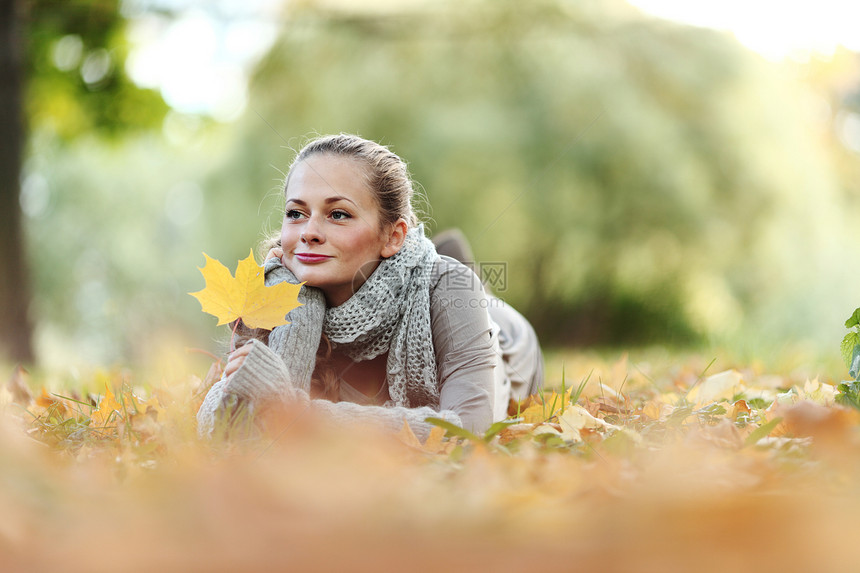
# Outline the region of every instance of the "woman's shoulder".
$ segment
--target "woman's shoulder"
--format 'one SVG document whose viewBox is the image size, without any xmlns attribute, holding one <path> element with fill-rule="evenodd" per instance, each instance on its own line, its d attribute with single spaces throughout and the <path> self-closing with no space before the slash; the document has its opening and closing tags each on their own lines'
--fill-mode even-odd
<svg viewBox="0 0 860 573">
<path fill-rule="evenodd" d="M 433 266 L 429 283 L 432 292 L 443 292 L 451 290 L 465 290 L 473 292 L 477 290 L 483 291 L 483 287 L 479 278 L 471 267 L 451 257 L 443 255 L 437 255 L 437 258 Z"/>
</svg>

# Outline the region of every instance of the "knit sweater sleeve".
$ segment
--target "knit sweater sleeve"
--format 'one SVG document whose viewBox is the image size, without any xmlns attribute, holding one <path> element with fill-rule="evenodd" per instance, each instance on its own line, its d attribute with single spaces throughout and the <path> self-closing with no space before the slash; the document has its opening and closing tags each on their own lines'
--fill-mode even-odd
<svg viewBox="0 0 860 573">
<path fill-rule="evenodd" d="M 280 356 L 262 342 L 254 340 L 250 343 L 252 347 L 243 364 L 227 381 L 228 392 L 232 392 L 256 405 L 265 400 L 280 400 L 286 403 L 303 405 L 312 409 L 314 414 L 326 415 L 334 423 L 361 423 L 396 432 L 407 422 L 418 439 L 426 439 L 433 426 L 425 420 L 429 417 L 438 417 L 457 425 L 462 425 L 462 421 L 456 412 L 451 410 L 438 411 L 428 406 L 416 408 L 372 406 L 345 402 L 334 403 L 323 399 L 311 399 L 307 391 L 293 384 L 287 366 Z"/>
</svg>

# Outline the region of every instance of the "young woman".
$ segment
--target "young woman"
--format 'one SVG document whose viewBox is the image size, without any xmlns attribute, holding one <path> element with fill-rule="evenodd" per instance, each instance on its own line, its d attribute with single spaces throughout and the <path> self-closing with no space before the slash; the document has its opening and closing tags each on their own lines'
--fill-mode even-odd
<svg viewBox="0 0 860 573">
<path fill-rule="evenodd" d="M 246 342 L 231 352 L 222 379 L 210 389 L 197 415 L 201 434 L 208 435 L 243 403 L 252 414 L 272 402 L 299 405 L 338 420 L 374 423 L 398 431 L 406 421 L 420 439 L 433 427 L 424 419 L 436 416 L 478 433 L 506 416 L 509 399 L 532 395 L 542 383 L 542 358 L 535 333 L 524 318 L 500 300 L 488 295 L 472 269 L 452 258 L 439 255 L 414 214 L 411 203 L 413 188 L 404 162 L 384 146 L 355 136 L 342 134 L 314 139 L 298 154 L 287 176 L 285 213 L 279 241 L 269 251 L 265 262 L 266 284 L 305 282 L 298 297 L 302 305 L 288 314 L 290 323 L 270 331 L 249 331 Z"/>
</svg>

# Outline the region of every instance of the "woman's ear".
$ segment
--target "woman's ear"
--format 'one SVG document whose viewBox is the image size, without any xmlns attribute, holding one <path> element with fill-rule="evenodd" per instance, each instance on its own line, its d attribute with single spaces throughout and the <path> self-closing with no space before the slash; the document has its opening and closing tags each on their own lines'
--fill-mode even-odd
<svg viewBox="0 0 860 573">
<path fill-rule="evenodd" d="M 399 252 L 405 241 L 406 235 L 408 231 L 408 226 L 404 219 L 400 218 L 389 229 L 387 233 L 387 243 L 382 247 L 381 255 L 384 259 L 390 257 Z"/>
</svg>

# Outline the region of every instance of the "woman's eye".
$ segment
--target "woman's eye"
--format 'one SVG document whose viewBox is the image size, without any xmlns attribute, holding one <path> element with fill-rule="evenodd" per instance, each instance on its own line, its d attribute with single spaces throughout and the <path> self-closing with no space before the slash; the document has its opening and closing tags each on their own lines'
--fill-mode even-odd
<svg viewBox="0 0 860 573">
<path fill-rule="evenodd" d="M 343 211 L 335 211 L 331 213 L 331 217 L 335 220 L 344 220 L 350 218 L 349 214 Z"/>
<path fill-rule="evenodd" d="M 293 209 L 289 209 L 291 210 L 287 210 L 285 215 L 287 219 L 297 219 L 301 217 L 302 216 L 301 212 Z"/>
</svg>

